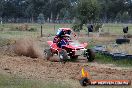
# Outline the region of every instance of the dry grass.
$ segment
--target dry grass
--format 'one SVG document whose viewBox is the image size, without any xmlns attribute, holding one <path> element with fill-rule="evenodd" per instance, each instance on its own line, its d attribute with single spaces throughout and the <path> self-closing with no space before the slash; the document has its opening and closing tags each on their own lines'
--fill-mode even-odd
<svg viewBox="0 0 132 88">
<path fill-rule="evenodd" d="M 94 37 L 92 38 L 96 41 L 103 42 L 109 42 L 114 40 L 116 38 L 110 37 Z"/>
<path fill-rule="evenodd" d="M 119 45 L 115 46 L 111 45 L 106 45 L 106 50 L 107 50 L 112 53 L 121 52 L 128 53 L 126 54 L 132 55 L 132 44 L 122 44 L 124 45 Z"/>
</svg>

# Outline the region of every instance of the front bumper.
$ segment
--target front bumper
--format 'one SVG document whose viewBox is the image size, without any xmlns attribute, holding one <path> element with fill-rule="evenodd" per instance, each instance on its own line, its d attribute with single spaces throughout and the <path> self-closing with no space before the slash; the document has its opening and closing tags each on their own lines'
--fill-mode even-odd
<svg viewBox="0 0 132 88">
<path fill-rule="evenodd" d="M 81 56 L 79 55 L 84 55 L 85 54 L 87 49 L 80 49 L 78 50 L 74 50 L 75 54 L 76 55 Z"/>
</svg>

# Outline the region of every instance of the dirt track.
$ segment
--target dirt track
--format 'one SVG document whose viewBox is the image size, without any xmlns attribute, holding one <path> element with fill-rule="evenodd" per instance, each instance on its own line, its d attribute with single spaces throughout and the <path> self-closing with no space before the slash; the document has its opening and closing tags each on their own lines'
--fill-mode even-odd
<svg viewBox="0 0 132 88">
<path fill-rule="evenodd" d="M 10 48 L 8 51 L 8 47 L 5 47 L 0 49 L 1 50 L 0 53 L 3 53 L 3 54 L 0 54 L 0 72 L 4 72 L 4 74 L 7 73 L 8 75 L 17 76 L 27 79 L 34 79 L 48 81 L 48 80 L 60 81 L 62 82 L 63 81 L 68 83 L 74 87 L 75 88 L 79 88 L 81 87 L 78 80 L 80 79 L 81 75 L 81 68 L 84 67 L 85 69 L 86 70 L 90 72 L 91 78 L 96 80 L 97 79 L 128 79 L 132 81 L 132 68 L 128 68 L 118 67 L 114 65 L 110 64 L 100 64 L 96 62 L 88 63 L 84 60 L 80 60 L 77 62 L 66 62 L 65 64 L 58 62 L 54 62 L 48 61 L 44 59 L 34 58 L 35 59 L 28 57 L 22 56 L 18 56 L 8 53 L 9 50 L 10 52 Z M 57 57 L 53 58 L 56 59 L 57 59 Z M 4 54 L 5 53 L 6 51 L 6 54 Z M 82 59 L 84 58 L 79 58 Z M 4 52 L 1 52 L 2 51 Z"/>
<path fill-rule="evenodd" d="M 68 62 L 65 64 L 63 64 L 59 62 L 54 62 L 48 61 L 41 59 L 34 59 L 22 56 L 17 56 L 13 57 L 5 55 L 1 55 L 0 58 L 0 68 L 2 71 L 15 76 L 15 75 L 19 76 L 23 78 L 30 79 L 47 80 L 55 80 L 59 81 L 74 80 L 77 84 L 77 81 L 79 86 L 78 78 L 79 79 L 81 75 L 81 68 L 83 67 L 88 71 L 89 71 L 92 78 L 93 79 L 127 79 L 132 80 L 132 75 L 131 77 L 132 72 L 132 69 L 128 68 L 114 67 L 116 66 L 112 65 L 99 64 L 95 62 L 91 63 L 69 62 Z"/>
</svg>

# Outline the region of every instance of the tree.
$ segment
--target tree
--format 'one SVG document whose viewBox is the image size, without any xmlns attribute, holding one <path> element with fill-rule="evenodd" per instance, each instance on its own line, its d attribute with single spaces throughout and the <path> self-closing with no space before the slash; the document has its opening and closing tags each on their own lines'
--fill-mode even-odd
<svg viewBox="0 0 132 88">
<path fill-rule="evenodd" d="M 129 12 L 124 12 L 122 15 L 122 19 L 121 17 L 122 21 L 123 22 L 127 22 L 130 18 L 129 14 L 127 13 Z"/>
<path fill-rule="evenodd" d="M 2 17 L 4 10 L 4 0 L 1 0 L 0 3 L 0 23 L 2 24 L 3 23 L 2 18 Z"/>
<path fill-rule="evenodd" d="M 43 13 L 40 13 L 38 17 L 37 16 L 38 22 L 38 23 L 43 24 L 45 20 L 44 17 Z"/>
<path fill-rule="evenodd" d="M 131 13 L 130 8 L 130 6 L 131 0 L 98 0 L 101 7 L 100 16 L 101 19 L 105 19 L 105 22 L 107 22 L 107 20 L 111 20 L 109 19 L 114 20 L 116 19 L 114 18 L 116 18 L 121 14 L 122 14 L 127 11 L 127 12 Z"/>
<path fill-rule="evenodd" d="M 70 7 L 70 3 L 69 0 L 51 0 L 51 4 L 50 2 L 51 6 L 51 13 L 55 21 L 57 17 L 58 18 L 59 18 L 61 14 L 59 13 L 62 13 L 62 16 L 64 12 L 62 12 L 62 9 L 66 9 L 67 12 L 69 7 Z"/>
<path fill-rule="evenodd" d="M 4 9 L 4 0 L 0 0 L 0 18 L 2 16 Z"/>
<path fill-rule="evenodd" d="M 7 18 L 29 18 L 27 19 L 37 20 L 38 15 L 41 13 L 43 13 L 46 21 L 48 18 L 49 20 L 52 19 L 56 20 L 57 18 L 61 19 L 65 19 L 68 18 L 72 19 L 75 17 L 79 20 L 83 21 L 82 22 L 82 24 L 86 24 L 88 22 L 92 22 L 97 19 L 98 15 L 99 17 L 99 18 L 105 22 L 110 19 L 115 21 L 115 18 L 119 18 L 120 14 L 122 15 L 125 13 L 123 12 L 128 12 L 128 15 L 132 17 L 132 0 L 0 0 L 0 17 Z"/>
<path fill-rule="evenodd" d="M 40 13 L 43 13 L 44 15 L 45 9 L 46 11 L 45 6 L 48 4 L 46 3 L 50 0 L 27 0 L 26 2 L 26 6 L 27 8 L 25 10 L 26 17 L 28 17 L 32 18 L 32 20 L 33 22 L 35 18 L 37 18 Z"/>
<path fill-rule="evenodd" d="M 116 18 L 117 22 L 121 22 L 122 16 L 123 15 L 119 12 L 116 16 Z"/>
<path fill-rule="evenodd" d="M 99 14 L 99 6 L 97 0 L 80 0 L 77 5 L 77 12 L 76 19 L 77 19 L 75 24 L 77 28 L 78 26 L 79 28 L 77 29 L 81 30 L 83 26 L 83 24 L 87 24 L 89 22 L 94 22 L 97 18 Z"/>
<path fill-rule="evenodd" d="M 126 5 L 127 3 L 127 10 L 130 16 L 132 17 L 132 0 L 125 0 L 127 1 Z"/>
</svg>

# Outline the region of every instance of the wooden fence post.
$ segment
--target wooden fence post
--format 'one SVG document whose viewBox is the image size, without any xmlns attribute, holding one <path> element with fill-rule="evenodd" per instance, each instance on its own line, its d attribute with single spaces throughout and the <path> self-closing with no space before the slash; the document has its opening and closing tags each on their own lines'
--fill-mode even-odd
<svg viewBox="0 0 132 88">
<path fill-rule="evenodd" d="M 42 25 L 41 26 L 41 37 L 43 37 Z"/>
</svg>

